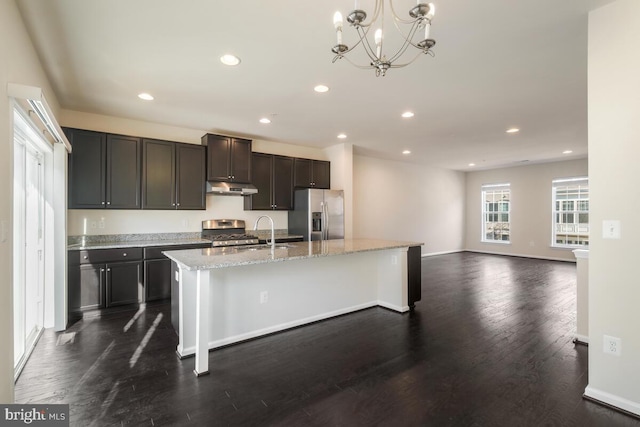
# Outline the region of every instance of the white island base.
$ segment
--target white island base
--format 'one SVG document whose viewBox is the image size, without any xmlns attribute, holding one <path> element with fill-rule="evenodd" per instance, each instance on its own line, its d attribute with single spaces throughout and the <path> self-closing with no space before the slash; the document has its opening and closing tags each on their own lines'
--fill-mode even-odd
<svg viewBox="0 0 640 427">
<path fill-rule="evenodd" d="M 336 242 L 328 241 L 326 248 L 318 249 L 305 242 L 290 244 L 291 249 L 262 250 L 264 259 L 247 263 L 233 263 L 234 257 L 240 259 L 242 254 L 213 256 L 217 261 L 203 266 L 202 255 L 198 261 L 189 263 L 192 259 L 181 255 L 190 253 L 197 254 L 196 250 L 166 252 L 167 256 L 177 262 L 179 278 L 179 341 L 177 352 L 181 358 L 195 354 L 195 373 L 199 376 L 209 373 L 208 350 L 316 321 L 375 306 L 381 306 L 401 313 L 409 310 L 407 284 L 407 247 L 420 244 L 407 244 L 403 247 L 377 248 L 354 252 L 332 253 Z M 296 253 L 307 249 L 308 244 L 308 255 L 300 256 Z M 288 255 L 277 251 L 287 251 Z"/>
</svg>

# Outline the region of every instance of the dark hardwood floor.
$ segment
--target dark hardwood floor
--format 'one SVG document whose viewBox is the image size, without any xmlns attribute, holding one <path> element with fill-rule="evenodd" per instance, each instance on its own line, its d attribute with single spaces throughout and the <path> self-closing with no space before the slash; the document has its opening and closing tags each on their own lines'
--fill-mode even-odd
<svg viewBox="0 0 640 427">
<path fill-rule="evenodd" d="M 64 333 L 45 332 L 16 385 L 16 401 L 22 403 L 69 403 L 73 426 L 185 425 L 204 426 L 603 426 L 640 426 L 639 420 L 582 399 L 587 380 L 587 347 L 572 344 L 575 321 L 575 264 L 466 253 L 423 258 L 422 300 L 412 313 L 403 315 L 380 308 L 373 308 L 210 352 L 211 375 L 197 378 L 192 373 L 194 359 L 178 360 L 175 354 L 177 339 L 170 322 L 170 307 L 166 304 L 151 306 L 138 313 L 132 311 L 80 321 Z"/>
</svg>

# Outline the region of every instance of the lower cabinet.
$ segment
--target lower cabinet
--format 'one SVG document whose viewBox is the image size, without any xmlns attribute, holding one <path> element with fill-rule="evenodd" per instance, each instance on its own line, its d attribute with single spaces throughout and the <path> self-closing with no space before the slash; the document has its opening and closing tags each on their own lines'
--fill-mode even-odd
<svg viewBox="0 0 640 427">
<path fill-rule="evenodd" d="M 420 301 L 421 297 L 421 247 L 419 246 L 408 247 L 407 257 L 408 287 L 408 305 L 412 310 L 415 306 L 415 302 Z"/>
<path fill-rule="evenodd" d="M 105 266 L 106 270 L 106 279 L 105 283 L 106 297 L 106 307 L 143 302 L 142 261 L 135 261 L 133 262 L 128 262 L 108 264 Z"/>
<path fill-rule="evenodd" d="M 145 301 L 151 301 L 165 299 L 171 297 L 171 261 L 165 258 L 165 259 L 144 260 L 145 287 Z"/>
<path fill-rule="evenodd" d="M 204 243 L 200 244 L 177 245 L 165 246 L 157 246 L 144 248 L 144 290 L 145 288 L 144 298 L 145 302 L 167 299 L 172 297 L 171 288 L 171 261 L 161 253 L 165 251 L 194 249 L 211 247 L 211 243 Z"/>
<path fill-rule="evenodd" d="M 68 286 L 68 304 L 70 313 L 75 313 L 121 305 L 141 302 L 143 298 L 142 252 L 141 248 L 128 248 L 126 249 L 109 249 L 99 250 L 69 251 Z"/>
</svg>

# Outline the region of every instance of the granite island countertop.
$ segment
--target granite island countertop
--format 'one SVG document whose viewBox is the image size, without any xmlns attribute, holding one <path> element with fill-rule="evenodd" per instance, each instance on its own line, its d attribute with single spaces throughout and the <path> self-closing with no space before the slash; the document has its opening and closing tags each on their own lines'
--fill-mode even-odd
<svg viewBox="0 0 640 427">
<path fill-rule="evenodd" d="M 210 244 L 212 241 L 200 238 L 200 233 L 193 233 L 151 233 L 107 235 L 73 236 L 69 236 L 67 248 L 69 250 L 113 249 L 139 247 L 167 246 L 182 245 L 205 244 Z"/>
<path fill-rule="evenodd" d="M 267 245 L 263 245 L 217 248 L 194 249 L 162 252 L 169 258 L 174 261 L 182 268 L 189 270 L 203 270 L 277 262 L 318 257 L 336 256 L 362 252 L 401 248 L 424 245 L 423 243 L 372 239 L 337 239 L 331 240 L 304 242 L 292 242 L 275 245 L 275 250 Z"/>
</svg>

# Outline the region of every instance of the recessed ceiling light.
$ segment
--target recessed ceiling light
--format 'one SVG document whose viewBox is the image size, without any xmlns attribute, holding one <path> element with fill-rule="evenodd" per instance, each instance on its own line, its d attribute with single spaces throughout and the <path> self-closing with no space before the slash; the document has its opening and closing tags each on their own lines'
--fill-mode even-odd
<svg viewBox="0 0 640 427">
<path fill-rule="evenodd" d="M 470 167 L 474 167 L 475 165 L 475 163 L 469 163 L 468 166 Z"/>
<path fill-rule="evenodd" d="M 402 113 L 402 117 L 405 118 L 410 118 L 414 117 L 414 113 L 410 111 L 409 111 Z"/>
<path fill-rule="evenodd" d="M 520 129 L 518 128 L 511 128 L 507 130 L 506 129 L 506 133 L 516 133 L 520 131 Z"/>
<path fill-rule="evenodd" d="M 221 55 L 220 60 L 221 62 L 226 65 L 233 66 L 237 65 L 240 63 L 240 59 L 234 55 L 230 54 L 226 54 L 222 56 Z"/>
<path fill-rule="evenodd" d="M 561 153 L 563 154 L 570 154 L 574 151 L 570 150 L 566 150 Z"/>
<path fill-rule="evenodd" d="M 141 93 L 137 95 L 140 99 L 149 101 L 154 100 L 154 97 L 151 95 L 147 93 Z"/>
<path fill-rule="evenodd" d="M 324 93 L 328 91 L 329 91 L 329 87 L 321 84 L 314 87 L 314 91 L 318 92 L 319 93 Z"/>
<path fill-rule="evenodd" d="M 259 120 L 260 123 L 267 124 L 271 123 L 271 120 L 265 117 Z"/>
<path fill-rule="evenodd" d="M 411 151 L 409 150 L 405 150 L 401 152 L 403 153 L 402 154 L 406 155 L 411 154 Z"/>
<path fill-rule="evenodd" d="M 348 138 L 347 137 L 347 135 L 343 133 L 341 133 L 337 135 L 337 138 L 342 139 Z"/>
</svg>

